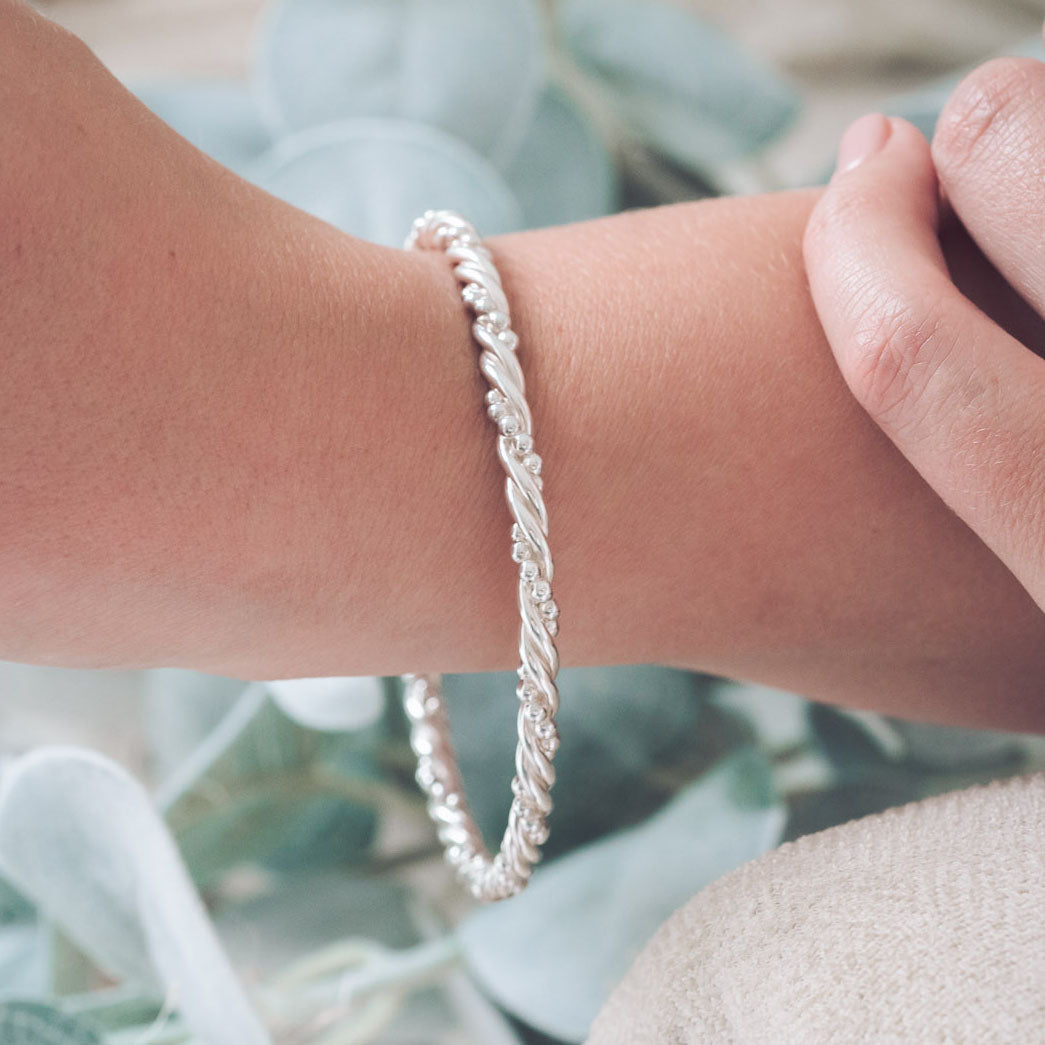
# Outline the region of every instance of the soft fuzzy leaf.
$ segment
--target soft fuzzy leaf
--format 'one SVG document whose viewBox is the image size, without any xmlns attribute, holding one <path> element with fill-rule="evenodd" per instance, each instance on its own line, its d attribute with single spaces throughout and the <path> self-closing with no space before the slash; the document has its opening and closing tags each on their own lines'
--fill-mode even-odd
<svg viewBox="0 0 1045 1045">
<path fill-rule="evenodd" d="M 384 709 L 385 697 L 382 679 L 377 676 L 310 678 L 266 682 L 267 689 L 281 710 L 300 725 L 316 730 L 333 732 L 354 731 L 373 725 L 379 720 Z"/>
<path fill-rule="evenodd" d="M 829 787 L 812 789 L 809 793 L 792 795 L 791 816 L 785 833 L 788 840 L 925 797 L 925 774 L 913 771 L 899 760 L 904 750 L 902 739 L 887 719 L 874 713 L 810 703 L 808 713 L 815 751 L 826 760 L 833 777 Z"/>
<path fill-rule="evenodd" d="M 589 669 L 563 669 L 558 678 L 561 705 L 557 720 L 563 741 L 555 762 L 557 778 L 551 836 L 545 851 L 548 857 L 649 815 L 671 796 L 662 778 L 674 760 L 689 759 L 698 747 L 698 721 L 706 682 L 699 676 L 654 665 Z M 455 746 L 473 813 L 491 846 L 500 842 L 511 801 L 510 783 L 514 764 L 518 702 L 514 692 L 518 679 L 514 673 L 447 675 L 444 684 Z"/>
<path fill-rule="evenodd" d="M 226 907 L 218 918 L 218 928 L 237 964 L 268 984 L 259 999 L 276 1033 L 287 1040 L 299 1040 L 298 1027 L 315 1024 L 317 1010 L 337 1028 L 338 1040 L 416 1043 L 460 1041 L 496 1045 L 519 1044 L 505 1028 L 504 1021 L 479 994 L 461 970 L 453 971 L 455 948 L 453 940 L 424 941 L 417 920 L 433 923 L 422 896 L 387 877 L 373 878 L 329 870 L 284 874 L 273 879 L 271 889 L 242 904 Z M 432 969 L 441 989 L 423 989 L 424 968 Z M 340 1004 L 346 1007 L 337 1022 L 333 1020 Z M 296 984 L 292 993 L 286 989 L 288 980 Z"/>
<path fill-rule="evenodd" d="M 517 154 L 505 171 L 505 179 L 522 206 L 527 227 L 542 227 L 598 217 L 615 210 L 617 189 L 615 167 L 606 146 L 589 119 L 568 94 L 556 87 L 547 87 L 541 96 L 535 118 Z"/>
<path fill-rule="evenodd" d="M 277 135 L 354 117 L 389 117 L 406 119 L 444 130 L 500 164 L 513 155 L 531 118 L 542 81 L 541 20 L 534 0 L 281 0 L 272 5 L 261 28 L 256 80 L 263 108 Z"/>
<path fill-rule="evenodd" d="M 890 724 L 902 740 L 906 760 L 935 769 L 966 769 L 971 770 L 1017 762 L 1021 754 L 1019 736 L 995 731 L 966 729 L 950 726 L 890 719 Z"/>
<path fill-rule="evenodd" d="M 902 757 L 904 750 L 903 742 L 889 720 L 875 712 L 816 704 L 809 706 L 809 719 L 815 738 L 822 750 L 835 765 L 846 780 L 866 778 L 869 773 L 878 774 L 881 767 Z"/>
<path fill-rule="evenodd" d="M 0 1041 L 5 1045 L 101 1045 L 102 1040 L 93 1028 L 84 1021 L 64 1014 L 56 1009 L 41 1003 L 22 1001 L 0 1002 Z"/>
<path fill-rule="evenodd" d="M 0 925 L 32 920 L 34 916 L 34 909 L 27 899 L 9 883 L 0 878 Z"/>
<path fill-rule="evenodd" d="M 269 1039 L 255 1017 L 229 965 L 168 832 L 143 788 L 121 768 L 92 752 L 69 748 L 44 748 L 27 755 L 12 766 L 0 781 L 0 868 L 45 913 L 102 966 L 119 977 L 174 998 L 189 1027 L 205 1040 L 262 1043 Z"/>
<path fill-rule="evenodd" d="M 251 684 L 220 723 L 163 785 L 157 796 L 196 881 L 207 884 L 236 863 L 257 862 L 280 867 L 349 860 L 363 856 L 376 834 L 377 819 L 365 782 L 374 774 L 371 733 L 324 735 L 294 723 L 274 703 L 265 684 Z"/>
<path fill-rule="evenodd" d="M 811 731 L 807 715 L 808 701 L 792 693 L 756 684 L 723 682 L 715 686 L 715 703 L 740 716 L 752 727 L 753 733 L 762 749 L 773 754 L 790 752 L 811 741 Z"/>
<path fill-rule="evenodd" d="M 510 231 L 523 225 L 518 205 L 496 170 L 461 142 L 432 127 L 405 121 L 362 118 L 307 130 L 280 141 L 250 172 L 251 179 L 268 191 L 355 236 L 390 246 L 402 246 L 413 220 L 430 207 L 462 210 L 484 235 Z"/>
<path fill-rule="evenodd" d="M 563 0 L 559 7 L 563 37 L 576 59 L 634 135 L 658 151 L 699 173 L 713 172 L 717 165 L 754 153 L 780 133 L 792 119 L 797 107 L 796 95 L 781 79 L 743 52 L 730 39 L 679 5 L 656 0 Z"/>
<path fill-rule="evenodd" d="M 249 685 L 241 680 L 180 669 L 153 669 L 146 673 L 144 716 L 146 737 L 153 778 L 161 784 L 189 757 L 219 724 Z"/>
<path fill-rule="evenodd" d="M 47 950 L 45 932 L 35 921 L 24 921 L 0 926 L 0 997 L 39 996 L 45 992 L 47 984 Z"/>
<path fill-rule="evenodd" d="M 225 166 L 240 174 L 271 144 L 271 137 L 261 118 L 252 93 L 247 85 L 232 81 L 181 81 L 177 82 L 132 85 L 132 90 L 145 105 L 191 143 Z"/>
<path fill-rule="evenodd" d="M 411 913 L 415 903 L 408 888 L 388 878 L 366 878 L 343 870 L 321 869 L 282 873 L 273 877 L 270 888 L 244 902 L 225 906 L 216 918 L 218 930 L 238 968 L 250 969 L 253 978 L 269 978 L 292 964 L 343 939 L 371 939 L 388 948 L 409 948 L 420 941 Z"/>
<path fill-rule="evenodd" d="M 490 994 L 507 1009 L 540 1030 L 568 1041 L 581 1041 L 606 997 L 652 934 L 673 911 L 710 882 L 777 844 L 785 814 L 771 793 L 771 772 L 764 758 L 750 749 L 735 755 L 683 791 L 666 808 L 643 825 L 619 833 L 558 860 L 536 873 L 527 890 L 516 898 L 475 911 L 462 922 L 459 933 L 472 972 Z"/>
</svg>

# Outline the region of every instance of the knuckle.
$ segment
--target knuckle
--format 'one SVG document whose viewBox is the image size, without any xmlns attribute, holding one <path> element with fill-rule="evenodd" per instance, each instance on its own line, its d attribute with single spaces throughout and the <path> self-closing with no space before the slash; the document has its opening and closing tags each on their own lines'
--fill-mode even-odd
<svg viewBox="0 0 1045 1045">
<path fill-rule="evenodd" d="M 996 533 L 1007 535 L 1014 546 L 1035 552 L 1045 572 L 1045 481 L 1045 447 L 1027 432 L 1013 431 L 998 425 L 996 417 L 983 416 L 973 428 L 963 463 L 966 470 L 982 478 L 980 482 L 968 484 L 983 490 L 981 502 L 974 507 L 974 521 Z"/>
<path fill-rule="evenodd" d="M 1013 133 L 1014 123 L 1029 103 L 1033 88 L 1041 74 L 1040 64 L 1031 59 L 1013 58 L 1000 58 L 985 63 L 967 76 L 951 95 L 939 119 L 933 141 L 933 157 L 940 169 L 960 167 L 970 160 L 982 154 L 986 145 L 998 135 L 1008 136 Z"/>
<path fill-rule="evenodd" d="M 875 186 L 865 184 L 859 179 L 834 184 L 818 201 L 811 213 L 806 226 L 803 247 L 808 258 L 816 259 L 822 258 L 828 262 L 836 255 L 835 243 L 852 243 L 856 239 L 854 232 L 865 227 L 868 214 L 877 208 L 879 201 Z"/>
<path fill-rule="evenodd" d="M 848 377 L 852 390 L 865 409 L 875 420 L 895 433 L 902 430 L 917 429 L 931 407 L 930 396 L 934 375 L 952 347 L 945 342 L 937 309 L 874 296 L 855 316 L 853 335 L 856 350 Z"/>
</svg>

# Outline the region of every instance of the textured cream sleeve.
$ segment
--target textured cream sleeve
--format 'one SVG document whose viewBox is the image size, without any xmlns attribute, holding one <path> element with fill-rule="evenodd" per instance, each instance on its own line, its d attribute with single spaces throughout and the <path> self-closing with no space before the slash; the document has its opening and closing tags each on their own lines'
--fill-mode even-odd
<svg viewBox="0 0 1045 1045">
<path fill-rule="evenodd" d="M 680 1045 L 684 1043 L 758 1045 L 825 1045 L 829 1043 L 952 1043 L 956 1045 L 1030 1045 L 1045 1042 L 1045 773 L 932 798 L 805 837 L 734 871 L 702 891 L 663 925 L 607 1002 L 593 1026 L 588 1045 Z"/>
</svg>

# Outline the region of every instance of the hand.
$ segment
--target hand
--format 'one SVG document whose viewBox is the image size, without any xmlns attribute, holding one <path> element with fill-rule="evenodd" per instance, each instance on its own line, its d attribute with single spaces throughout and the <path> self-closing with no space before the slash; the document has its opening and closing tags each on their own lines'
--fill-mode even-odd
<svg viewBox="0 0 1045 1045">
<path fill-rule="evenodd" d="M 1002 59 L 978 68 L 956 89 L 940 119 L 932 149 L 914 126 L 874 114 L 857 121 L 843 137 L 837 173 L 812 215 L 805 238 L 805 257 L 815 305 L 846 382 L 859 402 L 931 486 L 1013 572 L 1041 608 L 1045 608 L 1045 360 L 1039 357 L 1040 333 L 1017 338 L 974 305 L 954 286 L 937 235 L 949 218 L 948 203 L 990 261 L 1040 317 L 1045 317 L 1045 65 L 1032 60 Z"/>
<path fill-rule="evenodd" d="M 202 155 L 144 109 L 83 46 L 14 0 L 0 2 L 0 658 L 73 666 L 180 666 L 256 678 L 513 668 L 517 635 L 500 466 L 491 452 L 475 352 L 446 259 L 363 244 L 253 188 Z M 1045 619 L 1004 567 L 939 501 L 861 412 L 843 386 L 809 299 L 800 246 L 814 192 L 691 203 L 499 238 L 494 242 L 522 343 L 553 518 L 564 663 L 671 662 L 895 713 L 1003 728 L 1042 729 Z M 967 268 L 975 301 L 991 296 L 974 265 Z"/>
</svg>

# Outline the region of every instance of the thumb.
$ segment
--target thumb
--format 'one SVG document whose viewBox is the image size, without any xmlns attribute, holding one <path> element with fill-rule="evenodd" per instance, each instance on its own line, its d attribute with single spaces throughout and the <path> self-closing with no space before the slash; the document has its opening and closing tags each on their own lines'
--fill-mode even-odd
<svg viewBox="0 0 1045 1045">
<path fill-rule="evenodd" d="M 1045 363 L 1004 331 L 958 291 L 951 281 L 936 236 L 940 200 L 928 144 L 910 123 L 873 114 L 856 122 L 842 140 L 839 168 L 813 213 L 805 237 L 805 256 L 814 303 L 843 375 L 855 397 L 938 494 L 1010 568 L 1044 608 L 1045 591 Z"/>
</svg>

